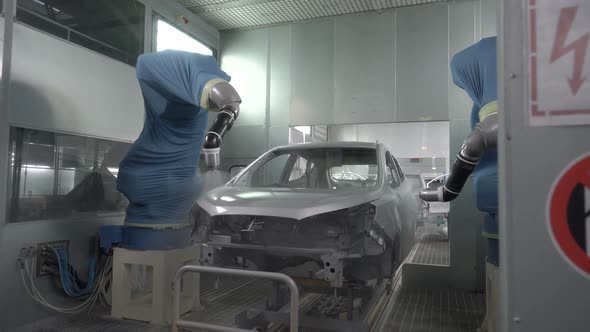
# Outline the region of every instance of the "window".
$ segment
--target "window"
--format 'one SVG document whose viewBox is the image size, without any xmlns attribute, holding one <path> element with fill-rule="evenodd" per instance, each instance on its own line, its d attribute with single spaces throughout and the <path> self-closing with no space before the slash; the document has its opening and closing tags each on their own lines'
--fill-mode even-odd
<svg viewBox="0 0 590 332">
<path fill-rule="evenodd" d="M 328 126 L 326 125 L 316 125 L 312 126 L 312 136 L 313 142 L 327 142 L 328 140 Z"/>
<path fill-rule="evenodd" d="M 104 0 L 85 0 L 67 1 L 45 0 L 18 0 L 16 20 L 28 25 L 59 37 L 128 64 L 135 65 L 137 57 L 144 52 L 144 29 L 145 7 L 135 0 L 120 0 L 116 1 Z"/>
<path fill-rule="evenodd" d="M 439 175 L 445 174 L 446 171 L 449 166 L 448 164 L 449 160 L 445 157 L 428 157 L 426 158 L 396 158 L 402 170 L 407 174 L 423 174 L 424 178 L 428 177 L 433 178 Z"/>
<path fill-rule="evenodd" d="M 171 50 L 177 50 L 208 55 L 213 55 L 213 50 L 192 37 L 171 25 L 158 17 L 157 21 L 156 32 L 156 51 Z"/>
<path fill-rule="evenodd" d="M 294 126 L 289 128 L 289 144 L 295 144 L 315 142 L 327 142 L 328 139 L 327 134 L 327 125 L 315 125 L 311 126 Z"/>
<path fill-rule="evenodd" d="M 313 141 L 311 135 L 311 126 L 293 126 L 295 127 L 290 127 L 289 132 L 289 144 L 299 144 L 303 143 L 312 142 Z"/>
<path fill-rule="evenodd" d="M 372 164 L 348 164 L 329 168 L 329 172 L 330 176 L 333 180 L 340 181 L 360 181 L 375 180 L 377 176 L 376 171 L 376 165 Z"/>
<path fill-rule="evenodd" d="M 318 148 L 298 149 L 284 149 L 275 151 L 268 154 L 260 160 L 234 181 L 233 185 L 241 187 L 277 187 L 301 189 L 318 189 L 345 190 L 351 188 L 363 188 L 375 186 L 379 180 L 379 171 L 375 149 L 365 148 Z"/>
<path fill-rule="evenodd" d="M 398 187 L 401 182 L 399 176 L 395 167 L 394 159 L 393 158 L 389 151 L 387 151 L 386 154 L 385 159 L 386 157 L 387 170 L 386 170 L 388 178 L 388 183 L 393 187 Z"/>
<path fill-rule="evenodd" d="M 400 183 L 404 182 L 405 178 L 405 176 L 397 160 L 398 159 L 396 159 L 392 157 L 394 161 L 395 167 L 395 169 L 397 173 L 400 180 Z"/>
<path fill-rule="evenodd" d="M 286 167 L 285 166 L 289 159 L 289 155 L 280 155 L 275 158 L 270 159 L 260 167 L 252 174 L 252 178 L 251 182 L 253 186 L 257 186 L 262 187 L 267 186 L 271 186 L 274 184 L 280 184 L 282 175 Z"/>
<path fill-rule="evenodd" d="M 14 222 L 62 218 L 90 212 L 121 212 L 127 207 L 127 201 L 116 189 L 116 179 L 118 171 L 118 165 L 130 147 L 129 143 L 117 142 L 100 139 L 28 129 L 12 127 L 10 130 L 8 195 L 9 221 Z"/>
<path fill-rule="evenodd" d="M 300 157 L 295 157 L 297 158 L 290 174 L 289 181 L 292 181 L 300 179 L 308 174 L 309 170 L 309 169 L 313 167 L 313 163 L 308 163 L 308 160 L 299 156 Z"/>
</svg>

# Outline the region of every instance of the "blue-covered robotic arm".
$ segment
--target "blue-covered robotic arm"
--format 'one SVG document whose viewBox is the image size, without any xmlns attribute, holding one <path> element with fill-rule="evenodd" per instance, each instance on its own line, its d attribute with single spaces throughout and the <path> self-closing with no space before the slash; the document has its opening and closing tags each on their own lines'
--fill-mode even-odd
<svg viewBox="0 0 590 332">
<path fill-rule="evenodd" d="M 200 191 L 201 183 L 197 168 L 201 151 L 215 158 L 207 158 L 207 164 L 210 168 L 219 165 L 219 150 L 223 136 L 232 126 L 238 115 L 241 98 L 229 83 L 230 77 L 220 69 L 215 57 L 179 51 L 166 51 L 141 55 L 137 63 L 137 76 L 144 100 L 145 111 L 144 128 L 120 164 L 116 187 L 129 201 L 125 222 L 126 238 L 124 245 L 129 248 L 149 249 L 156 250 L 182 247 L 190 242 L 190 225 L 187 217 L 189 210 Z M 209 111 L 218 112 L 211 128 L 207 129 Z"/>
<path fill-rule="evenodd" d="M 497 169 L 497 159 L 495 149 L 497 142 L 498 122 L 496 65 L 496 37 L 486 38 L 456 54 L 451 61 L 451 69 L 454 83 L 466 92 L 474 103 L 471 112 L 471 118 L 472 132 L 463 145 L 444 186 L 437 188 L 426 188 L 419 194 L 424 201 L 450 201 L 459 195 L 466 181 L 473 172 L 476 178 L 484 173 Z"/>
<path fill-rule="evenodd" d="M 219 153 L 223 137 L 237 119 L 239 115 L 239 106 L 242 100 L 233 86 L 228 81 L 230 77 L 224 77 L 225 73 L 217 72 L 218 68 L 213 57 L 194 58 L 188 54 L 169 52 L 148 54 L 142 56 L 137 68 L 139 81 L 164 97 L 169 102 L 191 104 L 199 108 L 218 113 L 205 137 L 203 148 L 205 156 L 205 162 L 208 168 L 217 168 L 219 164 Z M 169 108 L 156 108 L 157 112 L 169 111 Z M 194 59 L 198 59 L 201 63 L 196 63 Z"/>
</svg>

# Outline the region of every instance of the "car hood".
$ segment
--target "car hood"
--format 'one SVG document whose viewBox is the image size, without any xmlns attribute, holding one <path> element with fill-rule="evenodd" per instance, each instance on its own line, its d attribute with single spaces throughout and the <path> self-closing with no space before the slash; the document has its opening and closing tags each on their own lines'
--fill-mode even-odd
<svg viewBox="0 0 590 332">
<path fill-rule="evenodd" d="M 298 189 L 282 188 L 251 188 L 224 186 L 205 193 L 197 202 L 199 206 L 208 212 L 211 216 L 222 215 L 251 215 L 280 217 L 300 220 L 315 215 L 351 207 L 376 200 L 380 198 L 380 192 L 377 188 L 343 191 Z"/>
</svg>

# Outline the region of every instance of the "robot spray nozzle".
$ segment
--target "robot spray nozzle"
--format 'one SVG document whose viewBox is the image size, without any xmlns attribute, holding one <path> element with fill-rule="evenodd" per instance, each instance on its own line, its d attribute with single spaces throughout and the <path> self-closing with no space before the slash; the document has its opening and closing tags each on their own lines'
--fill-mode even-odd
<svg viewBox="0 0 590 332">
<path fill-rule="evenodd" d="M 436 188 L 425 188 L 421 190 L 419 194 L 419 198 L 427 202 L 433 202 L 442 201 L 442 187 L 438 187 Z"/>
<path fill-rule="evenodd" d="M 212 170 L 210 169 L 215 169 L 219 168 L 220 164 L 220 148 L 206 148 L 204 149 L 203 149 L 205 165 L 206 165 L 207 169 Z"/>
</svg>

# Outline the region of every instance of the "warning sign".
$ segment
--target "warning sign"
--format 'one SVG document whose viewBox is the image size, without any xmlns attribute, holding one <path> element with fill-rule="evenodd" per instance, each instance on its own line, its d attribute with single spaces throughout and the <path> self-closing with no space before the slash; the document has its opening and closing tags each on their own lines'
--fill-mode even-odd
<svg viewBox="0 0 590 332">
<path fill-rule="evenodd" d="M 549 215 L 550 231 L 559 249 L 567 259 L 571 263 L 580 271 L 590 277 L 590 154 L 571 164 L 557 180 L 550 195 L 549 208 Z"/>
<path fill-rule="evenodd" d="M 584 0 L 528 0 L 529 24 L 528 60 L 530 65 L 529 79 L 529 94 L 530 98 L 528 112 L 529 123 L 534 126 L 590 124 L 590 1 Z"/>
</svg>

